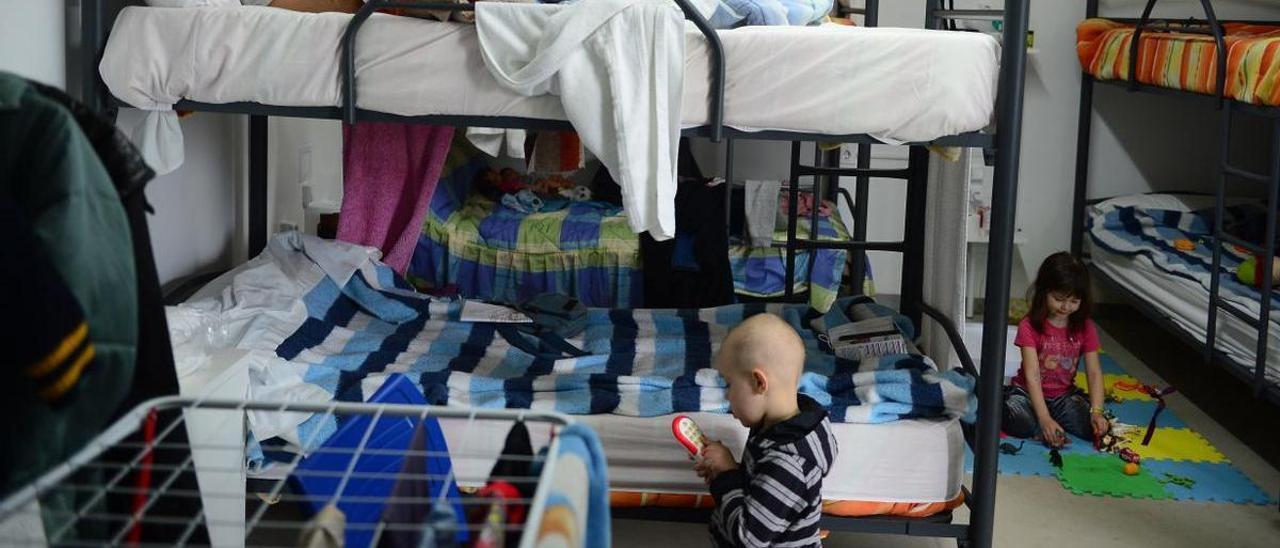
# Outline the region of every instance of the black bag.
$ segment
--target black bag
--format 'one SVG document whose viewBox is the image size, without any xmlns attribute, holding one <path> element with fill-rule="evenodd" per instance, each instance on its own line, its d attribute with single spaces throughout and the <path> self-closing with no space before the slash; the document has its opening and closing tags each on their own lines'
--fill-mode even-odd
<svg viewBox="0 0 1280 548">
<path fill-rule="evenodd" d="M 565 339 L 577 335 L 585 329 L 587 322 L 587 309 L 576 298 L 556 293 L 545 293 L 532 298 L 516 308 L 531 318 L 533 323 L 517 324 L 499 324 L 497 330 L 511 345 L 539 358 L 555 360 L 567 355 L 571 357 L 579 357 L 588 355 L 588 353 L 574 346 Z M 535 336 L 538 342 L 532 341 L 521 333 L 526 333 Z"/>
</svg>

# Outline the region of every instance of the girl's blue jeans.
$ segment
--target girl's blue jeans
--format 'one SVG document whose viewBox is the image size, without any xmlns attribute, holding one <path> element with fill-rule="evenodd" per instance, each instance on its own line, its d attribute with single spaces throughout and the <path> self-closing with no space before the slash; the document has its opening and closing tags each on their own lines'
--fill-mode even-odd
<svg viewBox="0 0 1280 548">
<path fill-rule="evenodd" d="M 1051 417 L 1069 434 L 1091 442 L 1093 438 L 1089 399 L 1084 391 L 1077 388 L 1057 398 L 1046 398 L 1045 402 Z M 1020 438 L 1031 438 L 1040 432 L 1040 426 L 1028 393 L 1018 386 L 1010 385 L 1004 389 L 1004 408 L 1002 418 L 1002 429 L 1008 435 Z"/>
</svg>

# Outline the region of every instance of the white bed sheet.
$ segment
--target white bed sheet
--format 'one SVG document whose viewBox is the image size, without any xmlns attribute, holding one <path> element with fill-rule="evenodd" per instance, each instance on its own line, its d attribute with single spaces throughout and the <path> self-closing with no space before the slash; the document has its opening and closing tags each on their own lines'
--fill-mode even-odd
<svg viewBox="0 0 1280 548">
<path fill-rule="evenodd" d="M 830 134 L 866 133 L 889 141 L 923 141 L 984 128 L 992 119 L 1000 49 L 995 40 L 983 34 L 888 28 L 858 28 L 831 25 L 820 27 L 748 27 L 720 32 L 727 61 L 725 124 L 743 130 L 782 130 Z M 185 9 L 130 7 L 118 14 L 99 69 L 112 94 L 133 106 L 151 110 L 166 110 L 181 99 L 210 103 L 254 102 L 280 106 L 338 106 L 341 102 L 339 62 L 340 42 L 349 14 L 309 14 L 255 7 Z M 358 34 L 356 63 L 358 107 L 400 115 L 437 114 L 565 119 L 557 96 L 522 97 L 499 86 L 483 63 L 474 26 L 374 14 Z M 708 119 L 708 46 L 700 33 L 688 26 L 682 119 L 685 127 L 704 125 Z"/>
<path fill-rule="evenodd" d="M 1119 284 L 1142 298 L 1162 314 L 1172 320 L 1186 332 L 1203 341 L 1206 337 L 1209 301 L 1208 291 L 1199 283 L 1172 275 L 1160 269 L 1145 255 L 1129 256 L 1110 253 L 1087 238 L 1093 264 Z M 1218 315 L 1217 348 L 1239 363 L 1248 364 L 1250 371 L 1255 363 L 1257 334 L 1253 328 L 1229 313 L 1221 311 Z M 1165 195 L 1141 195 L 1117 198 L 1103 203 L 1118 206 L 1138 206 L 1183 211 L 1188 211 L 1213 206 L 1212 197 Z M 1266 376 L 1271 383 L 1280 383 L 1280 326 L 1273 322 L 1269 332 Z"/>
<path fill-rule="evenodd" d="M 904 420 L 881 424 L 832 424 L 839 450 L 836 462 L 823 484 L 823 497 L 828 500 L 925 503 L 949 501 L 958 496 L 963 478 L 964 440 L 958 420 Z M 706 487 L 696 475 L 684 449 L 675 442 L 671 432 L 671 416 L 644 418 L 609 415 L 574 416 L 594 429 L 600 437 L 607 457 L 610 489 L 662 493 L 707 493 Z M 464 480 L 486 477 L 501 449 L 511 424 L 445 418 L 441 422 L 451 451 L 464 455 L 491 454 L 494 458 L 455 458 L 453 462 L 458 477 Z M 728 414 L 691 413 L 692 417 L 710 438 L 723 440 L 738 455 L 748 432 Z M 535 449 L 548 443 L 550 427 L 546 424 L 530 424 L 530 431 Z"/>
</svg>

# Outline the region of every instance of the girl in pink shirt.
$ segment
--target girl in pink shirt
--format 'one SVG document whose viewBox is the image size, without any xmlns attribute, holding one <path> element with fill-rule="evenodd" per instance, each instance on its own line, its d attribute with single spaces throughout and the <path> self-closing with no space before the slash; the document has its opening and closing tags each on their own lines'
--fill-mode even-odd
<svg viewBox="0 0 1280 548">
<path fill-rule="evenodd" d="M 1066 433 L 1089 440 L 1110 428 L 1103 414 L 1103 378 L 1098 357 L 1099 344 L 1095 325 L 1089 318 L 1092 306 L 1089 274 L 1084 264 L 1067 252 L 1059 252 L 1047 258 L 1040 267 L 1035 281 L 1030 313 L 1020 322 L 1015 343 L 1021 349 L 1022 365 L 1010 386 L 1005 389 L 1005 402 L 1002 422 L 1005 433 L 1022 438 L 1037 437 L 1053 448 L 1069 442 Z M 1082 357 L 1089 386 L 1088 394 L 1076 387 L 1075 378 Z"/>
</svg>

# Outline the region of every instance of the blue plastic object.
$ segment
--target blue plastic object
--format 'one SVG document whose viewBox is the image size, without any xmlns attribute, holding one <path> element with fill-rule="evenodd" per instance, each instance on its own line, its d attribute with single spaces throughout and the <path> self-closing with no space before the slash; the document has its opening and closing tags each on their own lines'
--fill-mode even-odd
<svg viewBox="0 0 1280 548">
<path fill-rule="evenodd" d="M 369 429 L 373 420 L 372 415 L 356 415 L 343 422 L 336 432 L 310 456 L 301 460 L 290 480 L 296 489 L 307 496 L 306 505 L 312 514 L 320 511 L 337 494 L 337 506 L 345 514 L 347 525 L 345 540 L 347 547 L 364 547 L 370 545 L 375 527 L 382 517 L 386 499 L 395 487 L 397 475 L 405 464 L 404 450 L 408 449 L 420 422 L 426 437 L 426 450 L 447 454 L 447 445 L 437 420 L 429 417 L 421 422 L 415 417 L 383 416 Z M 409 378 L 400 374 L 390 376 L 368 402 L 376 403 L 427 405 L 423 395 Z M 428 490 L 433 498 L 443 489 L 448 489 L 446 496 L 452 502 L 455 516 L 464 517 L 456 482 L 433 481 Z M 452 465 L 447 456 L 426 456 L 425 472 L 432 477 L 446 477 Z M 353 458 L 357 460 L 353 470 L 358 473 L 351 477 L 339 495 L 338 490 Z M 364 451 L 357 456 L 354 450 L 359 446 L 368 429 L 369 435 Z M 457 540 L 462 543 L 468 537 L 466 529 L 459 529 Z M 375 478 L 358 474 L 379 474 Z"/>
</svg>

